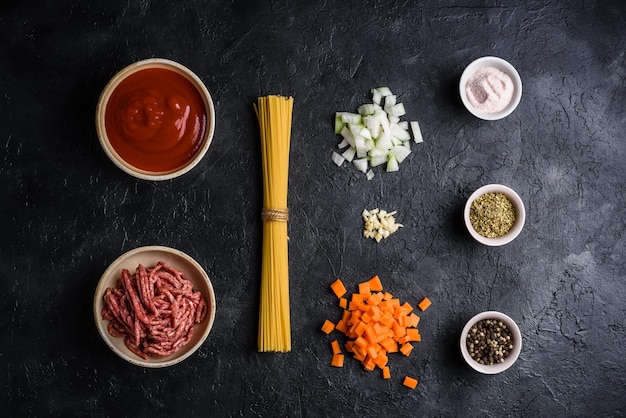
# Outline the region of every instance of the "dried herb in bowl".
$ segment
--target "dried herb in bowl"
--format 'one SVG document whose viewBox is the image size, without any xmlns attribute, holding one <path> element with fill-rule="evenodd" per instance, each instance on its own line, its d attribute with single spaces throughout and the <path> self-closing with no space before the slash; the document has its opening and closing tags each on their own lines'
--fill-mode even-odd
<svg viewBox="0 0 626 418">
<path fill-rule="evenodd" d="M 467 348 L 470 356 L 480 364 L 487 365 L 491 365 L 501 363 L 507 358 L 514 348 L 514 344 L 512 332 L 504 322 L 496 319 L 485 319 L 479 321 L 471 327 L 467 335 L 466 342 Z"/>
<path fill-rule="evenodd" d="M 495 238 L 500 237 L 508 233 L 514 225 L 516 220 L 516 213 L 515 208 L 512 202 L 505 194 L 497 192 L 489 192 L 481 195 L 472 202 L 469 215 L 472 226 L 477 233 L 488 238 Z"/>
</svg>

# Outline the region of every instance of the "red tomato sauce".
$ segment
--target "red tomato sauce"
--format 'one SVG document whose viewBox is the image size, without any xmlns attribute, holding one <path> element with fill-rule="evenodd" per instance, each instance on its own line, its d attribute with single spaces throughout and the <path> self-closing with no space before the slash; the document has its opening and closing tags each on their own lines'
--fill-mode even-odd
<svg viewBox="0 0 626 418">
<path fill-rule="evenodd" d="M 105 114 L 105 127 L 111 145 L 123 160 L 137 168 L 152 172 L 172 171 L 188 163 L 200 149 L 207 127 L 207 112 L 203 99 L 196 87 L 184 76 L 168 69 L 156 68 L 148 68 L 130 75 L 115 88 L 108 101 Z"/>
</svg>

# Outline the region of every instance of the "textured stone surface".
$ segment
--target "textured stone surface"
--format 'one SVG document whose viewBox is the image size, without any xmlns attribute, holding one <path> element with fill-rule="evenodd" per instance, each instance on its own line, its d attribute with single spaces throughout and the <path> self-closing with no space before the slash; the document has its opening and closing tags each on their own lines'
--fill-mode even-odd
<svg viewBox="0 0 626 418">
<path fill-rule="evenodd" d="M 626 8 L 622 1 L 503 1 L 435 2 L 328 2 L 94 1 L 3 2 L 0 6 L 0 170 L 2 194 L 0 337 L 0 408 L 12 416 L 70 415 L 231 416 L 458 416 L 473 412 L 482 416 L 620 416 L 626 414 L 625 258 L 626 100 Z M 135 247 L 153 244 L 172 246 L 189 253 L 207 269 L 217 293 L 218 309 L 214 329 L 200 351 L 180 365 L 162 370 L 143 370 L 118 359 L 100 339 L 91 316 L 92 296 L 101 273 L 120 254 Z M 136 180 L 118 170 L 100 149 L 94 127 L 94 108 L 101 89 L 118 69 L 149 56 L 177 60 L 195 71 L 211 90 L 218 114 L 214 143 L 200 166 L 179 179 L 158 183 Z M 257 96 L 275 93 L 295 96 L 290 179 L 290 257 L 293 351 L 287 354 L 258 354 L 255 348 L 259 291 L 261 182 L 258 129 L 251 104 Z M 377 273 L 391 292 L 414 303 L 427 294 L 434 302 L 419 324 L 424 339 L 409 358 L 392 358 L 393 378 L 387 382 L 349 358 L 343 369 L 330 368 L 329 338 L 318 330 L 324 319 L 338 317 L 338 307 L 327 285 L 340 276 L 351 287 Z M 355 109 L 378 85 L 390 85 L 408 109 L 407 118 L 420 120 L 425 140 L 395 174 L 378 173 L 370 183 L 351 167 L 336 168 L 329 158 L 338 140 L 331 130 L 334 111 Z M 457 83 L 464 66 L 481 55 L 497 55 L 517 66 L 525 88 L 520 106 L 509 118 L 494 122 L 478 121 L 461 107 Z M 513 244 L 489 249 L 472 241 L 462 225 L 461 210 L 469 193 L 485 183 L 504 183 L 517 190 L 527 205 L 527 226 Z M 502 310 L 518 322 L 525 342 L 514 367 L 495 377 L 476 374 L 463 363 L 458 348 L 459 331 L 471 316 L 485 310 Z M 361 210 L 375 207 L 397 210 L 403 229 L 380 244 L 361 238 Z M 421 382 L 413 392 L 400 386 L 405 372 Z"/>
</svg>

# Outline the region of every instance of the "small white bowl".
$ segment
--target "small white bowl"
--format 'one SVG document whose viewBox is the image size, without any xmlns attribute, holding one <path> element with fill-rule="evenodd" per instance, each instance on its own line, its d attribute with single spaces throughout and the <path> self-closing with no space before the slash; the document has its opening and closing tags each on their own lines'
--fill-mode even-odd
<svg viewBox="0 0 626 418">
<path fill-rule="evenodd" d="M 503 313 L 495 311 L 487 311 L 476 315 L 469 320 L 463 329 L 460 338 L 460 347 L 462 355 L 465 360 L 470 367 L 479 372 L 485 374 L 496 374 L 504 371 L 511 367 L 516 361 L 521 351 L 522 345 L 522 338 L 520 330 L 516 323 L 508 316 Z M 483 365 L 474 360 L 469 354 L 466 343 L 466 339 L 471 327 L 479 321 L 488 319 L 495 319 L 501 321 L 508 327 L 511 332 L 513 340 L 513 351 L 505 358 L 504 362 L 492 365 Z"/>
<path fill-rule="evenodd" d="M 492 246 L 499 246 L 507 244 L 516 238 L 522 230 L 525 223 L 526 214 L 523 202 L 519 195 L 509 187 L 499 184 L 490 184 L 481 187 L 474 192 L 467 200 L 464 211 L 464 221 L 470 235 L 477 241 L 485 245 Z M 497 193 L 501 193 L 507 196 L 514 206 L 516 213 L 516 220 L 514 225 L 508 233 L 502 236 L 494 238 L 490 238 L 480 235 L 473 227 L 470 220 L 470 210 L 472 202 L 481 195 L 490 192 Z"/>
<path fill-rule="evenodd" d="M 174 61 L 161 58 L 151 58 L 132 63 L 115 74 L 104 88 L 99 98 L 96 111 L 96 129 L 101 146 L 111 161 L 119 168 L 125 172 L 137 178 L 155 181 L 168 180 L 185 174 L 197 165 L 205 155 L 211 144 L 215 128 L 215 110 L 211 95 L 204 84 L 198 76 L 188 68 Z M 106 123 L 107 106 L 112 95 L 118 86 L 128 77 L 143 70 L 156 68 L 168 70 L 182 76 L 189 81 L 201 96 L 206 114 L 206 126 L 201 146 L 190 160 L 180 166 L 171 168 L 166 171 L 151 171 L 137 167 L 126 161 L 116 150 L 112 145 L 107 134 Z M 145 158 L 149 160 L 151 156 Z"/>
<path fill-rule="evenodd" d="M 463 72 L 460 79 L 459 88 L 461 99 L 464 105 L 470 113 L 479 118 L 485 120 L 499 120 L 511 114 L 516 108 L 521 100 L 522 92 L 522 83 L 520 75 L 514 67 L 508 62 L 501 58 L 490 56 L 486 56 L 475 60 L 469 64 Z M 493 113 L 488 113 L 475 108 L 468 99 L 465 91 L 468 79 L 478 70 L 486 67 L 494 67 L 504 72 L 510 76 L 514 86 L 514 90 L 512 99 L 508 105 L 501 111 Z"/>
<path fill-rule="evenodd" d="M 193 354 L 204 342 L 208 336 L 214 322 L 216 310 L 216 301 L 214 291 L 210 279 L 202 267 L 192 258 L 181 251 L 172 248 L 160 246 L 147 246 L 134 249 L 125 253 L 112 262 L 102 275 L 95 292 L 93 304 L 93 314 L 98 331 L 104 341 L 115 354 L 132 364 L 149 368 L 158 368 L 170 366 L 179 363 Z M 180 271 L 185 272 L 186 278 L 192 282 L 194 290 L 202 292 L 207 304 L 207 315 L 203 321 L 194 325 L 194 330 L 191 340 L 175 353 L 169 356 L 160 358 L 151 357 L 147 361 L 132 352 L 124 345 L 124 338 L 111 336 L 107 330 L 108 320 L 102 319 L 102 310 L 104 306 L 104 296 L 106 289 L 116 287 L 122 271 L 125 267 L 133 274 L 139 264 L 152 268 L 159 261 L 163 261 Z"/>
</svg>

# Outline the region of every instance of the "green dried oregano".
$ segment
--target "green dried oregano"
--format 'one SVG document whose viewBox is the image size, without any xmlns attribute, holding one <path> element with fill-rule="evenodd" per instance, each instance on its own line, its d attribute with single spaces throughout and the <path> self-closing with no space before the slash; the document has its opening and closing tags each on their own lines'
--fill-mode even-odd
<svg viewBox="0 0 626 418">
<path fill-rule="evenodd" d="M 505 194 L 501 193 L 488 192 L 480 196 L 473 201 L 470 208 L 470 221 L 475 231 L 482 236 L 489 238 L 495 238 L 503 236 L 511 230 L 516 220 L 516 213 L 514 205 L 511 201 Z"/>
</svg>

